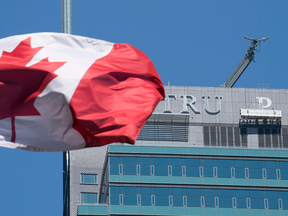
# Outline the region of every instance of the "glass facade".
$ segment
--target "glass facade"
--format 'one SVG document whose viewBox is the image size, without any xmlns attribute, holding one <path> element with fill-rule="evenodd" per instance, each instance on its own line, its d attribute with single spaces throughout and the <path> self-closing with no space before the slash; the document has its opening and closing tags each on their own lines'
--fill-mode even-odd
<svg viewBox="0 0 288 216">
<path fill-rule="evenodd" d="M 165 101 L 160 102 L 140 133 L 135 145 L 115 144 L 109 146 L 102 163 L 97 160 L 97 149 L 91 156 L 96 167 L 100 164 L 97 172 L 92 171 L 93 167 L 87 158 L 87 153 L 80 156 L 79 163 L 73 166 L 77 172 L 78 187 L 74 194 L 73 202 L 80 196 L 76 212 L 70 216 L 105 215 L 187 215 L 208 216 L 215 215 L 260 216 L 258 215 L 288 216 L 288 117 L 287 108 L 288 90 L 246 89 L 235 89 L 171 86 L 165 88 L 166 96 Z M 92 173 L 97 173 L 99 177 L 97 185 L 97 175 L 94 181 Z M 83 167 L 81 162 L 86 161 L 89 169 Z"/>
</svg>

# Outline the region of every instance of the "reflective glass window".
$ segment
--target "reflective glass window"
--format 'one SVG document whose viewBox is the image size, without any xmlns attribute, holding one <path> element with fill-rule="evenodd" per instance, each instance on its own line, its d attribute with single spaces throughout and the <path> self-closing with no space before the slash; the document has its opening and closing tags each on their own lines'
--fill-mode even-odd
<svg viewBox="0 0 288 216">
<path fill-rule="evenodd" d="M 281 169 L 281 179 L 287 180 L 288 178 L 288 170 Z"/>
<path fill-rule="evenodd" d="M 251 200 L 251 208 L 256 209 L 264 209 L 264 200 L 262 199 L 258 199 L 260 198 L 256 199 L 258 198 L 250 198 Z"/>
<path fill-rule="evenodd" d="M 182 176 L 182 167 L 180 166 L 173 166 L 172 169 L 173 173 L 171 174 L 174 176 Z"/>
<path fill-rule="evenodd" d="M 188 196 L 187 197 L 187 206 L 192 207 L 200 207 L 201 206 L 199 196 L 198 197 L 194 196 L 196 197 Z"/>
<path fill-rule="evenodd" d="M 136 165 L 123 165 L 123 174 L 126 175 L 136 175 Z"/>
<path fill-rule="evenodd" d="M 154 158 L 154 161 L 155 165 L 159 165 L 157 166 L 161 165 L 166 166 L 168 165 L 168 161 L 167 158 L 156 158 L 158 157 Z"/>
<path fill-rule="evenodd" d="M 263 200 L 264 196 L 263 191 L 258 190 L 260 191 L 256 190 L 250 190 L 250 198 L 262 198 Z"/>
<path fill-rule="evenodd" d="M 204 189 L 205 198 L 206 197 L 214 197 L 215 196 L 214 193 L 214 189 Z"/>
<path fill-rule="evenodd" d="M 186 189 L 182 188 L 184 189 L 180 188 L 173 188 L 173 195 L 176 196 L 177 195 L 178 196 L 182 196 L 183 192 L 181 191 Z"/>
<path fill-rule="evenodd" d="M 286 169 L 287 171 L 288 167 L 288 162 L 286 161 L 280 161 L 280 168 L 281 170 Z"/>
<path fill-rule="evenodd" d="M 172 165 L 175 166 L 181 166 L 182 165 L 181 158 L 172 158 Z"/>
<path fill-rule="evenodd" d="M 123 164 L 135 164 L 136 166 L 136 157 L 123 157 Z"/>
<path fill-rule="evenodd" d="M 199 167 L 200 165 L 199 159 L 191 158 L 186 158 L 186 166 L 189 167 Z"/>
<path fill-rule="evenodd" d="M 141 195 L 141 205 L 144 206 L 151 206 L 151 194 L 150 196 L 148 195 Z"/>
<path fill-rule="evenodd" d="M 265 167 L 268 169 L 276 169 L 276 161 L 266 161 L 265 163 Z"/>
<path fill-rule="evenodd" d="M 235 162 L 235 167 L 243 167 L 244 169 L 244 160 L 237 160 L 233 161 Z"/>
<path fill-rule="evenodd" d="M 238 198 L 237 196 L 237 208 L 246 208 L 246 198 Z"/>
<path fill-rule="evenodd" d="M 97 202 L 97 198 L 98 194 L 96 193 L 83 193 L 85 192 L 81 193 L 81 204 L 96 204 Z"/>
<path fill-rule="evenodd" d="M 97 181 L 97 174 L 80 174 L 80 182 L 82 183 L 91 184 L 95 184 L 99 183 Z"/>
<path fill-rule="evenodd" d="M 213 167 L 204 167 L 204 176 L 207 177 L 213 177 Z"/>
<path fill-rule="evenodd" d="M 199 177 L 200 176 L 199 173 L 199 167 L 186 167 L 186 176 L 191 177 Z"/>
<path fill-rule="evenodd" d="M 284 210 L 288 210 L 288 200 L 284 199 L 282 199 L 283 208 Z"/>
<path fill-rule="evenodd" d="M 232 197 L 232 190 L 228 189 L 223 189 L 219 190 L 219 197 Z"/>
<path fill-rule="evenodd" d="M 118 205 L 119 203 L 119 195 L 117 194 L 118 195 L 114 194 L 110 194 L 110 204 L 113 205 Z"/>
<path fill-rule="evenodd" d="M 137 193 L 137 189 L 138 188 L 134 187 L 125 186 L 121 188 L 123 188 L 123 193 L 126 194 L 136 194 Z"/>
<path fill-rule="evenodd" d="M 256 179 L 262 179 L 263 178 L 262 173 L 262 169 L 259 169 L 249 168 L 249 178 Z"/>
<path fill-rule="evenodd" d="M 110 164 L 117 164 L 118 166 L 119 162 L 118 157 L 111 156 L 110 158 L 109 156 Z"/>
<path fill-rule="evenodd" d="M 158 176 L 168 176 L 168 170 L 167 166 L 160 166 L 156 165 L 154 166 L 155 168 L 155 175 Z"/>
<path fill-rule="evenodd" d="M 141 165 L 150 165 L 150 157 L 141 157 L 140 161 L 141 163 Z"/>
<path fill-rule="evenodd" d="M 255 168 L 262 169 L 262 161 L 256 161 L 258 160 L 253 161 L 255 160 L 250 160 L 249 163 L 249 168 Z"/>
<path fill-rule="evenodd" d="M 163 187 L 155 187 L 155 195 L 164 195 L 168 196 L 169 192 L 168 193 L 168 188 L 166 187 L 161 188 Z"/>
<path fill-rule="evenodd" d="M 245 168 L 235 167 L 235 177 L 238 178 L 245 178 Z"/>
<path fill-rule="evenodd" d="M 110 168 L 110 174 L 113 175 L 119 175 L 119 168 L 118 170 L 119 166 L 120 165 L 112 164 L 108 167 Z"/>
<path fill-rule="evenodd" d="M 146 165 L 141 165 L 141 172 L 140 170 L 141 174 L 142 175 L 150 175 L 150 166 Z"/>
<path fill-rule="evenodd" d="M 229 197 L 220 197 L 219 195 L 219 207 L 222 208 L 232 208 L 232 204 L 231 197 L 227 198 Z M 221 193 L 218 194 L 221 195 Z"/>
<path fill-rule="evenodd" d="M 231 169 L 226 167 L 221 167 L 217 169 L 218 173 L 218 177 L 221 178 L 230 178 L 231 176 Z"/>
<path fill-rule="evenodd" d="M 215 207 L 215 197 L 206 197 L 205 195 L 205 207 Z"/>
<path fill-rule="evenodd" d="M 217 162 L 217 166 L 218 168 L 223 167 L 231 167 L 231 165 L 230 160 L 220 159 L 218 159 Z"/>
<path fill-rule="evenodd" d="M 187 188 L 187 196 L 194 196 L 199 197 L 200 195 L 200 189 L 192 188 Z"/>
<path fill-rule="evenodd" d="M 137 195 L 136 194 L 134 195 L 125 195 L 124 193 L 124 204 L 127 205 L 137 205 Z"/>
<path fill-rule="evenodd" d="M 203 166 L 206 167 L 213 167 L 213 159 L 203 159 Z"/>
<path fill-rule="evenodd" d="M 269 200 L 270 198 L 277 199 L 278 197 L 278 191 L 267 191 L 268 192 L 268 196 Z"/>
<path fill-rule="evenodd" d="M 275 169 L 266 169 L 267 175 L 267 179 L 276 179 L 276 173 Z"/>
<path fill-rule="evenodd" d="M 269 209 L 279 209 L 278 203 L 278 199 L 268 199 L 269 201 Z"/>
<path fill-rule="evenodd" d="M 120 191 L 118 186 L 110 186 L 110 194 L 119 194 Z"/>
<path fill-rule="evenodd" d="M 152 188 L 150 187 L 142 187 L 140 188 L 141 192 L 141 195 L 151 195 L 152 193 Z"/>
<path fill-rule="evenodd" d="M 174 196 L 173 194 L 173 206 L 183 206 L 183 196 Z"/>
<path fill-rule="evenodd" d="M 245 197 L 244 198 L 248 195 L 246 195 L 246 190 L 236 190 L 236 196 L 237 198 L 241 197 Z"/>
</svg>

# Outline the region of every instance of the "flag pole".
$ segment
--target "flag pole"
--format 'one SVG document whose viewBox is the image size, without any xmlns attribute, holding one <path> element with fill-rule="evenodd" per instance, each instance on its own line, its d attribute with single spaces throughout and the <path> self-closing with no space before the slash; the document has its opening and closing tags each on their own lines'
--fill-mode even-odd
<svg viewBox="0 0 288 216">
<path fill-rule="evenodd" d="M 70 171 L 70 155 L 69 151 L 65 151 L 64 153 L 63 151 L 63 216 L 69 216 L 70 214 L 70 183 L 69 179 Z M 72 0 L 62 0 L 62 32 L 68 34 L 72 34 Z"/>
</svg>

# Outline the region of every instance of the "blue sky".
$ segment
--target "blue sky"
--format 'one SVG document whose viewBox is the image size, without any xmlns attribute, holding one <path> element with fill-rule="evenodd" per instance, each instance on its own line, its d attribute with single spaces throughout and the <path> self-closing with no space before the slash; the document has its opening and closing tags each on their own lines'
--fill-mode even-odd
<svg viewBox="0 0 288 216">
<path fill-rule="evenodd" d="M 287 38 L 288 32 L 287 24 L 288 16 L 288 1 L 284 0 L 265 1 L 261 0 L 205 0 L 201 1 L 189 0 L 73 0 L 73 34 L 96 38 L 118 43 L 128 43 L 138 48 L 147 54 L 153 62 L 164 84 L 187 86 L 204 86 L 217 87 L 222 84 L 237 65 L 247 49 L 249 42 L 243 38 L 243 35 L 255 38 L 260 38 L 270 36 L 269 40 L 261 45 L 260 53 L 256 53 L 255 64 L 253 61 L 234 87 L 255 88 L 260 84 L 269 84 L 270 88 L 287 89 L 287 81 L 288 63 L 287 59 L 288 42 Z M 0 148 L 0 169 L 1 173 L 0 184 L 0 199 L 1 215 L 17 216 L 22 215 L 34 215 L 49 216 L 62 214 L 62 153 L 38 153 Z M 0 0 L 0 38 L 21 34 L 36 32 L 61 32 L 61 0 L 27 0 L 23 1 L 15 0 Z"/>
</svg>

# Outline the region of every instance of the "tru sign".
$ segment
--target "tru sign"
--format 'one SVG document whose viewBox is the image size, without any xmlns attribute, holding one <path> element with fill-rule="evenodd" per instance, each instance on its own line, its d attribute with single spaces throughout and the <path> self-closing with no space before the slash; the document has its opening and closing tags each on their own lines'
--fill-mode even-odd
<svg viewBox="0 0 288 216">
<path fill-rule="evenodd" d="M 196 114 L 201 114 L 200 110 L 196 107 L 196 97 L 192 95 L 180 95 L 180 97 L 182 101 L 182 109 L 181 113 L 185 114 L 189 113 L 188 108 L 189 108 Z M 221 109 L 221 101 L 223 97 L 217 95 L 214 97 L 214 101 L 215 99 L 217 104 L 215 110 L 210 109 L 209 104 L 210 99 L 211 101 L 211 96 L 202 96 L 201 98 L 204 104 L 205 111 L 209 114 L 214 114 L 214 115 L 219 113 Z M 175 94 L 169 94 L 165 96 L 165 108 L 164 113 L 172 113 L 171 104 L 171 100 L 177 100 L 177 95 Z M 269 108 L 272 104 L 272 102 L 269 98 L 265 97 L 255 97 L 258 101 L 259 109 Z"/>
</svg>

